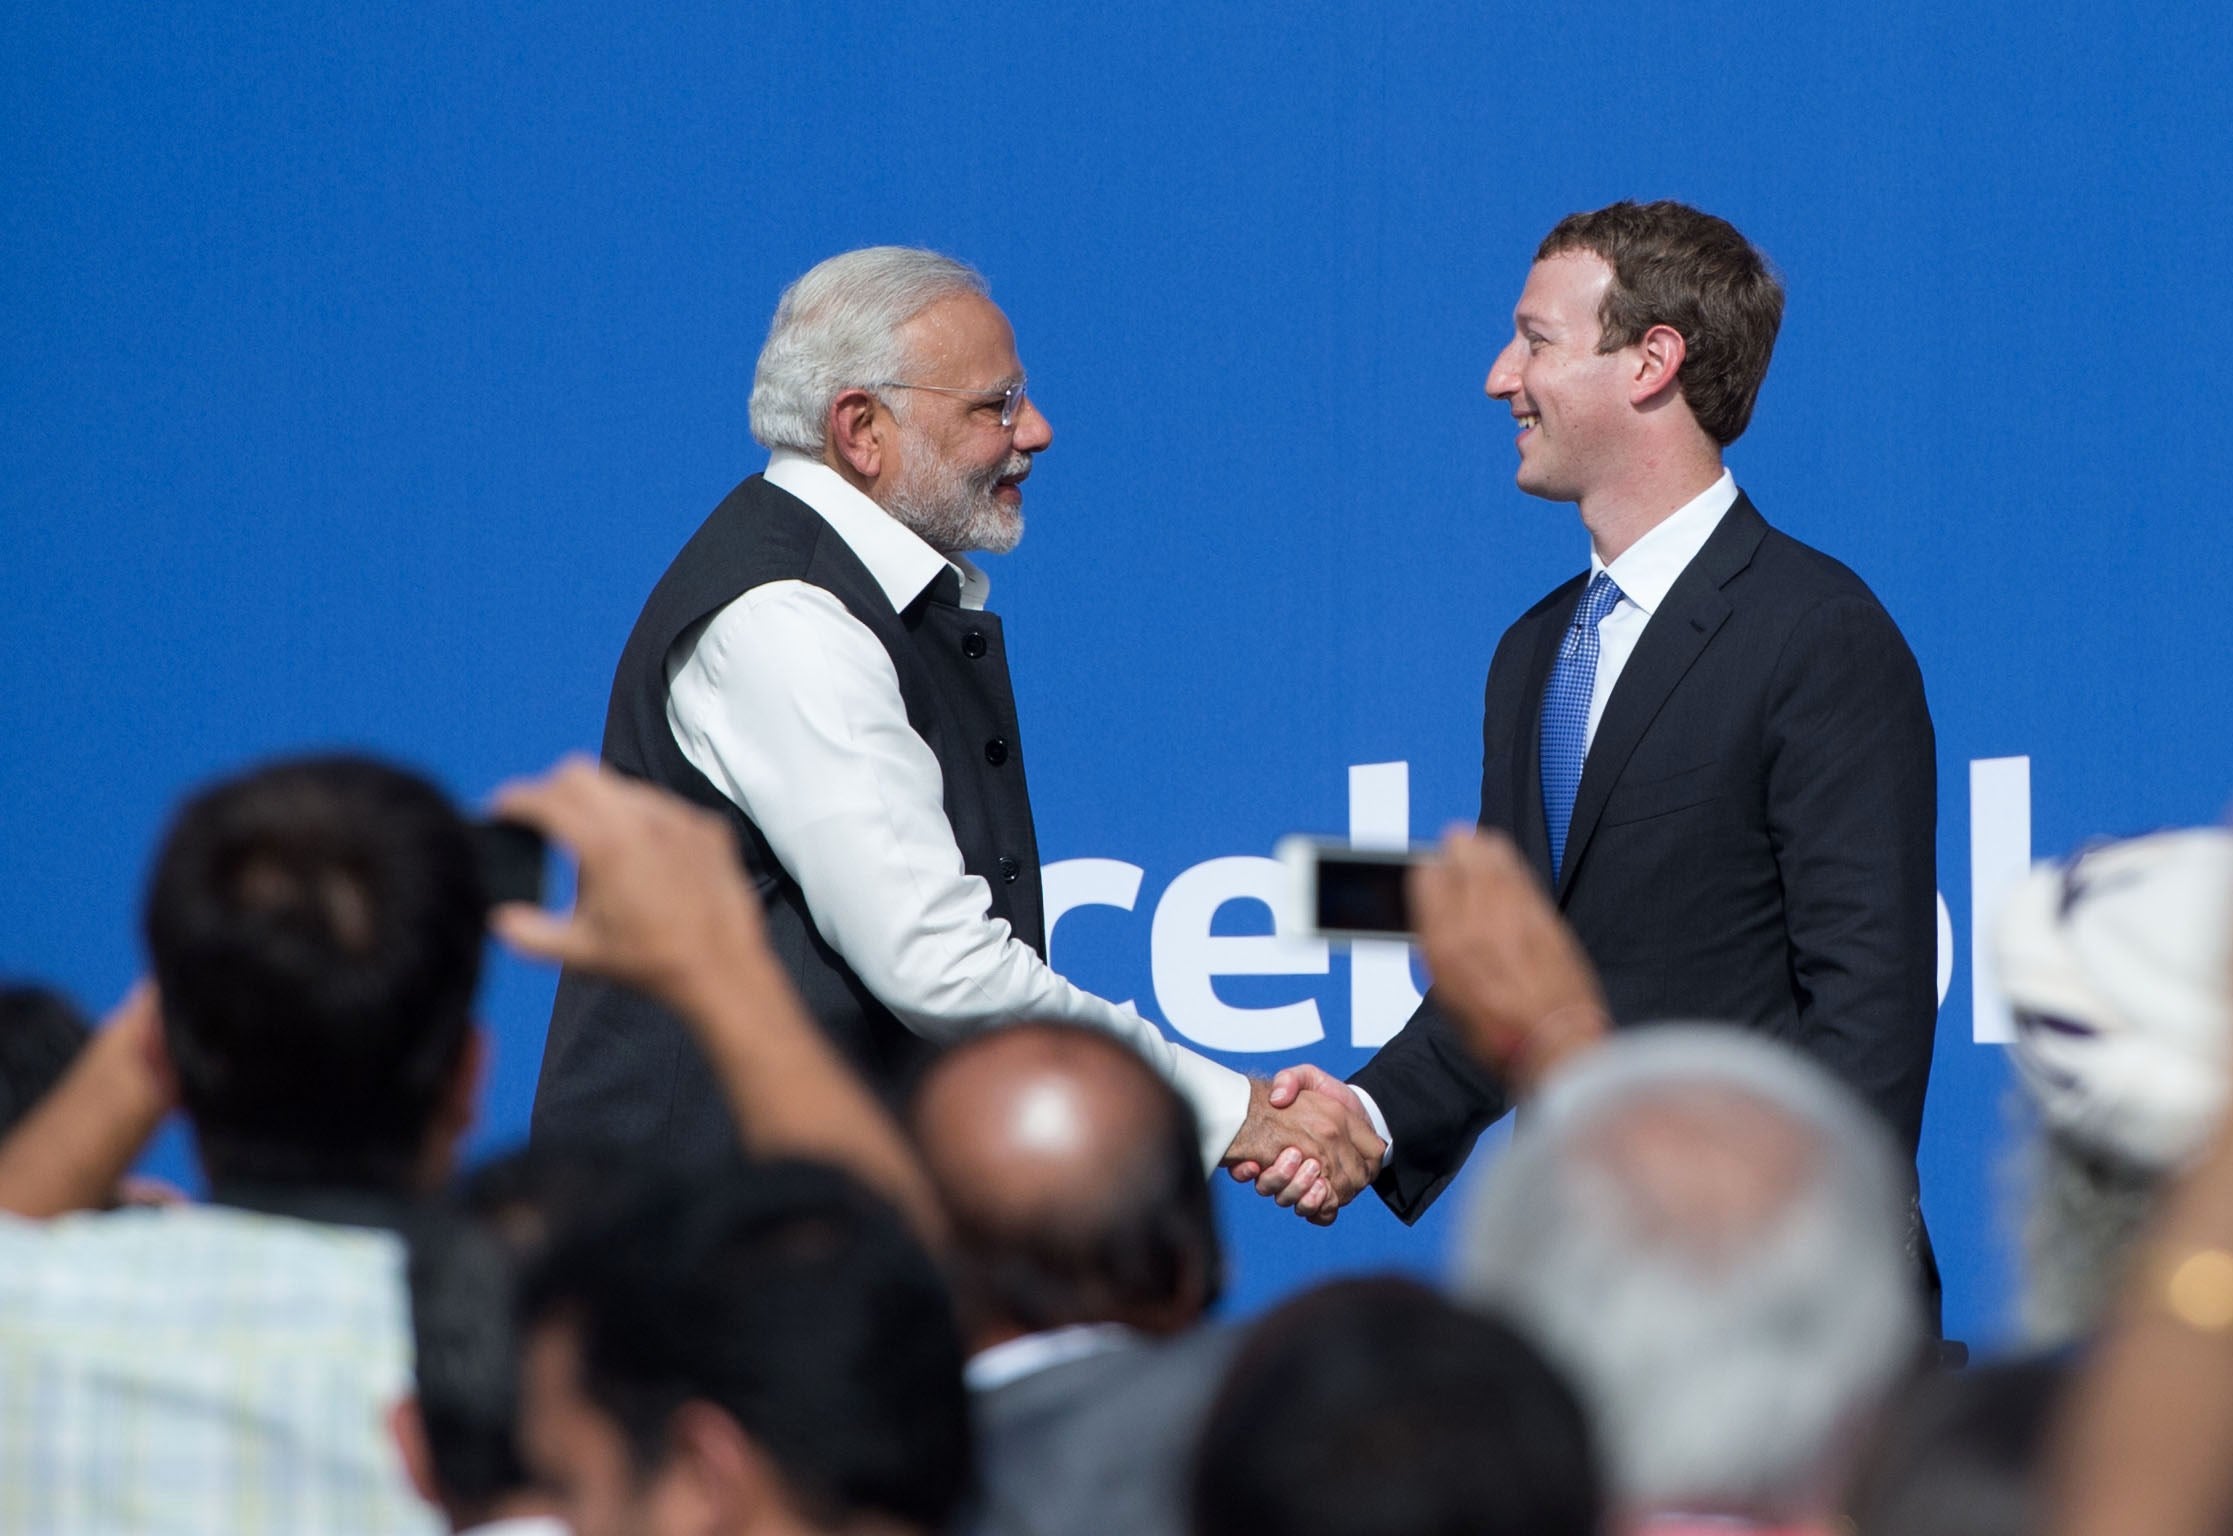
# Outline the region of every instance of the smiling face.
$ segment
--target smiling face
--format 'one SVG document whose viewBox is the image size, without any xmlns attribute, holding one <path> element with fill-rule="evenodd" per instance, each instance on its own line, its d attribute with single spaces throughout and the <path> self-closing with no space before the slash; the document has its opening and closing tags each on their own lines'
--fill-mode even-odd
<svg viewBox="0 0 2233 1536">
<path fill-rule="evenodd" d="M 1517 485 L 1528 493 L 1553 500 L 1583 502 L 1618 471 L 1634 420 L 1629 391 L 1634 365 L 1630 347 L 1600 354 L 1600 306 L 1614 275 L 1609 265 L 1593 252 L 1570 249 L 1534 264 L 1514 314 L 1514 335 L 1490 368 L 1485 392 L 1509 405 L 1519 428 Z"/>
<path fill-rule="evenodd" d="M 901 427 L 893 451 L 897 462 L 877 497 L 889 512 L 945 554 L 971 550 L 1006 553 L 1022 535 L 1022 482 L 1030 472 L 1034 455 L 1051 444 L 1051 426 L 1027 395 L 1009 427 L 1000 426 L 1003 392 L 1025 378 L 1008 321 L 996 305 L 975 294 L 957 294 L 932 304 L 902 328 L 910 361 L 905 382 L 938 387 L 891 391 L 891 408 Z"/>
</svg>

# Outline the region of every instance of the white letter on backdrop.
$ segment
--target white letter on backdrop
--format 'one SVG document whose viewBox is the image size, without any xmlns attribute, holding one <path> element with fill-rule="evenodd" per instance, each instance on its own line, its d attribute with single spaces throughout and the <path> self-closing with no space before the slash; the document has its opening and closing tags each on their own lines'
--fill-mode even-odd
<svg viewBox="0 0 2233 1536">
<path fill-rule="evenodd" d="M 1168 887 L 1158 903 L 1151 929 L 1151 967 L 1157 1000 L 1170 1026 L 1192 1041 L 1217 1050 L 1269 1052 L 1300 1048 L 1324 1038 L 1324 1031 L 1315 999 L 1263 1008 L 1235 1008 L 1218 998 L 1211 978 L 1220 975 L 1325 974 L 1329 968 L 1326 942 L 1279 932 L 1269 935 L 1214 935 L 1209 931 L 1216 911 L 1230 900 L 1253 900 L 1268 906 L 1277 924 L 1286 901 L 1286 874 L 1277 860 L 1236 855 L 1213 859 L 1184 870 Z"/>
<path fill-rule="evenodd" d="M 2005 1044 L 2014 1040 L 2014 1024 L 2006 1002 L 1998 988 L 1991 957 L 1993 928 L 2008 892 L 2028 872 L 2031 862 L 2031 789 L 2029 756 L 1972 760 L 1970 764 L 1970 806 L 1973 1041 Z"/>
</svg>

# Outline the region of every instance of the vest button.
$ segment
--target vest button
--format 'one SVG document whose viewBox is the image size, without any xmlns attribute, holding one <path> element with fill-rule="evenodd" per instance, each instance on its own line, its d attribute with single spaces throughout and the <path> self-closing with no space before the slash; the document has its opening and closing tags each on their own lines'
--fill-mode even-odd
<svg viewBox="0 0 2233 1536">
<path fill-rule="evenodd" d="M 1020 864 L 1013 856 L 1001 855 L 997 862 L 1000 873 L 1005 883 L 1015 883 L 1020 877 Z"/>
<path fill-rule="evenodd" d="M 1009 746 L 1003 738 L 993 737 L 985 743 L 985 754 L 987 762 L 996 766 L 1004 764 L 1009 755 Z"/>
<path fill-rule="evenodd" d="M 965 633 L 961 641 L 961 648 L 964 656 L 972 660 L 981 658 L 986 654 L 987 648 L 986 636 L 980 631 L 973 629 Z"/>
</svg>

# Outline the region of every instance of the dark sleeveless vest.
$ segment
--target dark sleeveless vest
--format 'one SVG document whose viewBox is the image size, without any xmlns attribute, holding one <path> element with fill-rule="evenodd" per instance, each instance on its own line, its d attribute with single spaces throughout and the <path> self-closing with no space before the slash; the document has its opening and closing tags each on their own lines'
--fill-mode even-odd
<svg viewBox="0 0 2233 1536">
<path fill-rule="evenodd" d="M 949 570 L 900 613 L 845 541 L 807 505 L 755 475 L 733 491 L 702 525 L 654 588 L 623 651 L 612 689 L 602 753 L 611 764 L 728 816 L 737 830 L 740 852 L 765 908 L 767 937 L 817 1021 L 853 1066 L 887 1099 L 901 1092 L 933 1047 L 898 1022 L 816 930 L 799 886 L 774 857 L 759 829 L 682 755 L 667 721 L 666 660 L 680 636 L 753 587 L 795 578 L 827 590 L 878 639 L 892 658 L 909 722 L 934 752 L 943 776 L 945 808 L 968 871 L 988 882 L 992 914 L 1008 920 L 1019 939 L 1045 952 L 1040 868 L 1000 620 L 958 607 L 958 581 Z M 534 1137 L 623 1142 L 683 1160 L 733 1151 L 735 1126 L 702 1057 L 679 1020 L 632 990 L 568 969 L 560 979 L 532 1117 Z"/>
</svg>

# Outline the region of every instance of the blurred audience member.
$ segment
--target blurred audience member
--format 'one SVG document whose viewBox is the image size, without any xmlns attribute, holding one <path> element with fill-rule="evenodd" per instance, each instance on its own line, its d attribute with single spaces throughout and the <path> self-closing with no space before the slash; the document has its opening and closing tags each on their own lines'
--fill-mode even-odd
<svg viewBox="0 0 2233 1536">
<path fill-rule="evenodd" d="M 529 1477 L 518 1451 L 519 1355 L 514 1305 L 519 1273 L 545 1252 L 554 1234 L 612 1216 L 640 1187 L 644 1176 L 634 1157 L 616 1148 L 579 1149 L 546 1143 L 505 1155 L 468 1174 L 450 1206 L 414 1227 L 409 1266 L 416 1395 L 394 1413 L 394 1429 L 413 1483 L 459 1536 L 566 1536 L 554 1495 Z"/>
<path fill-rule="evenodd" d="M 1573 1378 L 1601 1435 L 1616 1503 L 1642 1531 L 1825 1529 L 1857 1444 L 1918 1351 L 1919 1321 L 1898 1219 L 1907 1185 L 1884 1129 L 1832 1079 L 1790 1050 L 1721 1027 L 1661 1026 L 1606 1042 L 1550 1079 L 1478 1197 L 1466 1238 L 1460 1287 L 1532 1333 Z"/>
<path fill-rule="evenodd" d="M 438 790 L 416 777 L 366 760 L 283 762 L 213 786 L 182 807 L 157 854 L 144 917 L 160 997 L 137 988 L 66 1079 L 0 1148 L 0 1206 L 38 1217 L 100 1205 L 175 1095 L 184 1108 L 217 1204 L 0 1224 L 0 1418 L 36 1429 L 0 1438 L 0 1477 L 30 1530 L 421 1531 L 429 1526 L 380 1427 L 384 1411 L 406 1393 L 409 1368 L 399 1246 L 389 1231 L 413 1194 L 443 1176 L 465 1123 L 479 1057 L 469 1013 L 481 962 L 483 911 L 467 829 Z"/>
<path fill-rule="evenodd" d="M 517 1450 L 519 1359 L 512 1314 L 515 1269 L 498 1236 L 459 1211 L 423 1220 L 410 1243 L 409 1277 L 415 1394 L 396 1409 L 391 1422 L 412 1483 L 458 1536 L 565 1536 L 554 1498 L 529 1480 Z"/>
<path fill-rule="evenodd" d="M 2064 1358 L 2042 1358 L 1981 1365 L 1959 1372 L 1934 1372 L 1917 1379 L 1888 1409 L 1845 1508 L 1853 1536 L 2035 1536 L 2044 1520 L 2044 1461 L 2049 1430 L 2071 1368 Z"/>
<path fill-rule="evenodd" d="M 2233 1129 L 2222 1124 L 2198 1165 L 2173 1188 L 2128 1271 L 2128 1277 L 2085 1359 L 2057 1436 L 2048 1531 L 2054 1536 L 2220 1536 L 2233 1527 L 2233 1390 Z"/>
<path fill-rule="evenodd" d="M 1998 922 L 1997 970 L 2018 1025 L 2013 1057 L 2041 1127 L 2028 1150 L 2022 1314 L 2027 1336 L 2039 1347 L 2057 1347 L 2089 1336 L 2123 1278 L 2128 1255 L 2167 1181 L 2194 1160 L 2222 1114 L 2233 1023 L 2233 833 L 2210 828 L 2170 832 L 2090 848 L 2061 866 L 2041 865 L 2011 894 Z"/>
<path fill-rule="evenodd" d="M 31 985 L 0 985 L 0 1135 L 5 1135 L 56 1085 L 91 1037 L 91 1023 L 67 996 L 48 988 Z"/>
<path fill-rule="evenodd" d="M 469 1016 L 487 919 L 467 828 L 437 790 L 410 774 L 358 758 L 285 762 L 216 785 L 183 808 L 157 859 L 146 919 L 157 982 L 136 987 L 59 1084 L 0 1146 L 0 1210 L 56 1222 L 0 1221 L 0 1418 L 32 1429 L 0 1437 L 0 1483 L 24 1528 L 41 1532 L 423 1531 L 431 1525 L 381 1424 L 409 1387 L 402 1247 L 388 1228 L 413 1222 L 415 1198 L 445 1176 L 470 1113 L 479 1052 Z M 640 985 L 690 1024 L 757 1151 L 827 1156 L 887 1192 L 929 1231 L 941 1220 L 903 1139 L 806 1018 L 764 943 L 725 825 L 659 792 L 579 763 L 506 793 L 505 808 L 574 848 L 581 860 L 578 906 L 569 915 L 506 907 L 495 918 L 514 944 Z M 184 1108 L 216 1200 L 210 1207 L 94 1214 L 175 1098 Z"/>
<path fill-rule="evenodd" d="M 2040 1064 L 2051 1067 L 2127 1032 L 2128 1020 L 2144 1016 L 2156 1048 L 2117 1075 L 2116 1109 L 2088 1118 L 2045 1093 L 2047 1120 L 2123 1122 L 2137 1107 L 2153 1123 L 2115 1139 L 2120 1149 L 2184 1171 L 2170 1183 L 2122 1267 L 2123 1280 L 2094 1333 L 2056 1435 L 2048 1529 L 2052 1536 L 2218 1536 L 2233 1526 L 2233 1351 L 2233 1129 L 2219 1112 L 2224 1089 L 2223 992 L 2233 944 L 2233 885 L 2218 833 L 2183 833 L 2100 851 L 2075 860 L 2065 880 L 2070 907 L 2106 904 L 2121 884 L 2180 892 L 2174 901 L 2135 907 L 2114 925 L 2115 944 L 2094 921 L 2085 921 L 2084 980 L 2114 1024 L 2064 1019 L 2082 1027 Z M 2012 1002 L 2041 1018 L 2077 1011 L 2042 994 L 2011 989 Z M 2187 1082 L 2170 1094 L 2155 1078 L 2183 1064 Z M 2103 950 L 2124 955 L 2127 964 L 2101 964 Z M 2113 1056 L 2135 1057 L 2129 1043 Z"/>
<path fill-rule="evenodd" d="M 1250 1334 L 1208 1419 L 1194 1468 L 1192 1531 L 1200 1536 L 1593 1536 L 1601 1530 L 1600 1496 L 1587 1423 L 1576 1397 L 1536 1350 L 1498 1320 L 1460 1308 L 1413 1282 L 1382 1279 L 1338 1283 L 1298 1297 L 1265 1317 Z"/>
<path fill-rule="evenodd" d="M 955 1047 L 932 1067 L 915 1098 L 912 1130 L 952 1232 L 948 1266 L 970 1356 L 967 1370 L 980 1436 L 981 1499 L 970 1526 L 986 1533 L 1173 1536 L 1184 1529 L 1183 1465 L 1230 1348 L 1229 1335 L 1197 1326 L 1221 1285 L 1221 1255 L 1191 1107 L 1138 1054 L 1118 1038 L 1077 1025 L 1025 1024 L 979 1035 Z"/>
<path fill-rule="evenodd" d="M 894 1212 L 838 1171 L 806 1163 L 773 1163 L 697 1177 L 608 1221 L 560 1236 L 528 1281 L 524 1299 L 523 1445 L 531 1472 L 555 1492 L 577 1536 L 721 1536 L 725 1533 L 934 1532 L 950 1519 L 968 1484 L 971 1452 L 960 1343 L 946 1291 L 932 1262 Z"/>
</svg>

